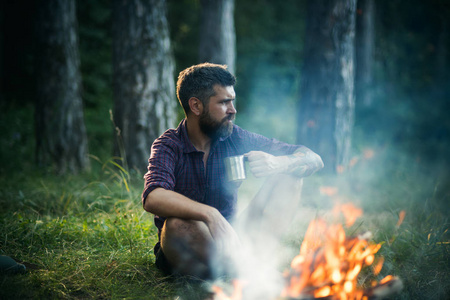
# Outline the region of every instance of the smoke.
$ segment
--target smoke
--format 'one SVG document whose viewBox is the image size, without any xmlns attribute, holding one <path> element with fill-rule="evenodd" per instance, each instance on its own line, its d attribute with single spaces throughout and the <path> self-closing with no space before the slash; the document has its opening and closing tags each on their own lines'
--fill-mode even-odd
<svg viewBox="0 0 450 300">
<path fill-rule="evenodd" d="M 435 109 L 441 111 L 426 117 L 429 113 L 418 114 L 430 110 L 428 102 L 423 102 L 423 110 L 411 105 L 411 100 L 399 99 L 386 93 L 379 92 L 377 106 L 369 108 L 357 107 L 355 124 L 352 137 L 352 153 L 348 164 L 336 174 L 319 173 L 311 178 L 306 179 L 299 205 L 288 205 L 275 208 L 279 218 L 272 219 L 270 215 L 253 210 L 254 218 L 248 219 L 245 226 L 240 222 L 236 222 L 235 227 L 243 241 L 242 251 L 236 251 L 238 270 L 238 276 L 247 284 L 244 289 L 245 299 L 263 299 L 276 298 L 284 283 L 282 272 L 299 248 L 300 241 L 310 220 L 319 212 L 324 213 L 332 207 L 335 202 L 351 202 L 362 208 L 365 213 L 361 228 L 365 227 L 369 229 L 375 223 L 380 228 L 389 224 L 395 224 L 399 211 L 407 210 L 407 219 L 416 213 L 448 215 L 450 208 L 448 204 L 450 180 L 448 152 L 448 123 L 442 119 L 444 115 L 437 105 Z M 249 86 L 244 100 L 238 92 L 238 104 L 237 124 L 246 129 L 290 143 L 295 143 L 296 123 L 296 100 L 295 89 L 289 88 L 269 76 L 271 67 L 265 69 L 261 67 L 254 72 L 255 77 Z M 245 181 L 240 192 L 241 211 L 255 196 L 247 190 L 257 190 L 266 183 L 256 185 Z M 277 222 L 284 221 L 284 215 L 295 212 L 291 227 L 283 231 L 276 227 Z M 294 241 L 299 241 L 297 247 L 286 245 L 287 236 Z M 287 199 L 280 195 L 274 203 L 286 203 Z M 271 208 L 266 208 L 265 213 L 269 212 Z"/>
<path fill-rule="evenodd" d="M 340 174 L 334 175 L 319 174 L 305 179 L 305 184 L 296 181 L 291 177 L 287 176 L 265 179 L 256 179 L 250 176 L 242 185 L 239 195 L 240 204 L 238 218 L 232 223 L 242 240 L 242 248 L 237 250 L 233 259 L 236 266 L 235 277 L 242 281 L 243 289 L 243 299 L 276 299 L 286 283 L 283 274 L 292 258 L 298 253 L 303 236 L 310 221 L 318 214 L 326 219 L 330 217 L 331 209 L 337 202 L 342 203 L 351 202 L 363 209 L 364 215 L 355 225 L 359 232 L 378 229 L 373 233 L 378 234 L 377 230 L 385 234 L 394 228 L 400 212 L 406 210 L 406 219 L 411 218 L 414 211 L 430 209 L 436 211 L 436 208 L 426 208 L 425 205 L 433 205 L 430 196 L 437 191 L 436 177 L 422 174 L 427 165 L 422 166 L 420 160 L 392 146 L 386 145 L 382 147 L 365 147 L 355 150 L 349 165 Z"/>
<path fill-rule="evenodd" d="M 265 62 L 255 62 L 255 64 L 239 77 L 237 88 L 237 108 L 236 123 L 247 130 L 264 135 L 268 137 L 274 137 L 284 142 L 291 143 L 295 143 L 296 123 L 296 115 L 297 85 L 299 78 L 298 70 L 294 68 L 280 69 L 278 65 Z"/>
<path fill-rule="evenodd" d="M 233 275 L 242 282 L 244 295 L 243 299 L 274 299 L 279 296 L 284 284 L 281 265 L 285 263 L 287 250 L 283 243 L 283 238 L 288 231 L 301 205 L 301 191 L 303 183 L 303 179 L 285 175 L 278 175 L 264 180 L 255 196 L 249 194 L 244 196 L 247 205 L 243 208 L 234 221 L 233 225 L 242 243 L 240 249 L 236 249 L 231 259 L 234 263 L 235 271 Z"/>
</svg>

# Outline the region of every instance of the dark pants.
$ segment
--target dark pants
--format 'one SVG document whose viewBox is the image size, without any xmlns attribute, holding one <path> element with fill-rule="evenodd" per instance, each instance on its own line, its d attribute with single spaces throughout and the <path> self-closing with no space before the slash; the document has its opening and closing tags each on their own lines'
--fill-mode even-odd
<svg viewBox="0 0 450 300">
<path fill-rule="evenodd" d="M 187 277 L 179 273 L 170 263 L 167 259 L 161 247 L 160 242 L 155 244 L 154 248 L 155 262 L 155 266 L 167 276 L 171 276 L 175 278 L 183 278 Z M 200 273 L 194 274 L 189 275 L 187 279 L 195 281 L 198 280 L 210 280 L 215 277 L 211 269 L 207 269 L 209 270 L 204 270 Z"/>
<path fill-rule="evenodd" d="M 157 242 L 154 247 L 155 263 L 156 267 L 160 270 L 166 275 L 168 276 L 170 275 L 174 275 L 174 273 L 173 269 L 171 265 L 165 256 L 161 248 L 160 242 Z"/>
</svg>

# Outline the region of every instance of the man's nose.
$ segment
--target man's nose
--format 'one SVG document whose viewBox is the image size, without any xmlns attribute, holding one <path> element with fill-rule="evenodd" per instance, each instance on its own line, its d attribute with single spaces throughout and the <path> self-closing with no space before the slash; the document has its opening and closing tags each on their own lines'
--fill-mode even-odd
<svg viewBox="0 0 450 300">
<path fill-rule="evenodd" d="M 237 112 L 237 111 L 234 106 L 233 102 L 230 101 L 230 104 L 228 106 L 227 113 L 230 114 L 236 114 Z"/>
</svg>

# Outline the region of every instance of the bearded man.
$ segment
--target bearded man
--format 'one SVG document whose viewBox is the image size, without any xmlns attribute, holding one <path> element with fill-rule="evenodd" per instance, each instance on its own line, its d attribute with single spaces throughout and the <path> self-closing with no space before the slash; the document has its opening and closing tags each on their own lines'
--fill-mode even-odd
<svg viewBox="0 0 450 300">
<path fill-rule="evenodd" d="M 235 94 L 234 87 L 236 78 L 222 65 L 206 63 L 189 67 L 180 73 L 177 83 L 177 97 L 185 112 L 185 117 L 176 129 L 170 129 L 153 142 L 149 162 L 148 171 L 145 175 L 145 187 L 142 196 L 143 206 L 145 210 L 155 215 L 155 224 L 158 229 L 159 240 L 154 249 L 156 266 L 167 274 L 193 275 L 202 278 L 212 278 L 215 274 L 216 266 L 233 252 L 239 251 L 240 244 L 238 235 L 230 223 L 236 212 L 237 194 L 240 183 L 226 181 L 224 158 L 237 155 L 246 155 L 251 172 L 257 177 L 270 177 L 268 183 L 249 206 L 247 215 L 257 216 L 271 200 L 264 196 L 270 194 L 270 189 L 284 173 L 296 182 L 324 167 L 320 157 L 305 146 L 288 144 L 246 131 L 233 123 L 237 111 L 234 106 Z M 279 227 L 278 221 L 274 220 L 273 227 Z"/>
</svg>

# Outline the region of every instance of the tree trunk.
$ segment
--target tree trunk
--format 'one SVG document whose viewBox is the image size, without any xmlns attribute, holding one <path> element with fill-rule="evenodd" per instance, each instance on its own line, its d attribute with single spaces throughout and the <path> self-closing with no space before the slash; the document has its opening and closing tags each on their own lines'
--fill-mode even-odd
<svg viewBox="0 0 450 300">
<path fill-rule="evenodd" d="M 302 73 L 298 119 L 298 127 L 297 142 L 306 145 L 322 156 L 327 171 L 341 171 L 348 163 L 350 154 L 351 138 L 354 116 L 354 98 L 353 94 L 354 84 L 354 45 L 356 0 L 343 0 L 321 1 L 309 0 L 306 24 L 304 62 Z"/>
<path fill-rule="evenodd" d="M 356 49 L 355 90 L 357 104 L 367 107 L 371 107 L 373 100 L 373 89 L 372 85 L 373 81 L 373 58 L 375 38 L 375 25 L 374 21 L 375 11 L 375 0 L 358 0 L 356 24 L 356 41 L 355 39 Z"/>
<path fill-rule="evenodd" d="M 35 116 L 36 144 L 36 156 L 39 166 L 54 166 L 59 173 L 80 171 L 89 167 L 89 161 L 87 155 L 87 139 L 84 121 L 82 99 L 80 93 L 81 88 L 80 81 L 78 42 L 77 31 L 77 25 L 74 0 L 47 0 L 49 1 L 38 1 L 36 19 L 36 78 L 37 82 Z"/>
<path fill-rule="evenodd" d="M 236 38 L 234 23 L 234 0 L 201 0 L 201 18 L 200 33 L 199 56 L 200 62 L 208 62 L 222 64 L 226 64 L 229 70 L 233 75 L 235 72 Z"/>
<path fill-rule="evenodd" d="M 114 118 L 116 129 L 121 134 L 117 138 L 115 153 L 121 155 L 125 164 L 140 171 L 144 171 L 147 165 L 151 145 L 156 138 L 167 129 L 174 126 L 176 114 L 176 103 L 174 77 L 174 61 L 172 57 L 165 0 L 137 0 L 129 1 L 115 0 L 113 10 L 113 72 L 114 94 Z"/>
</svg>

